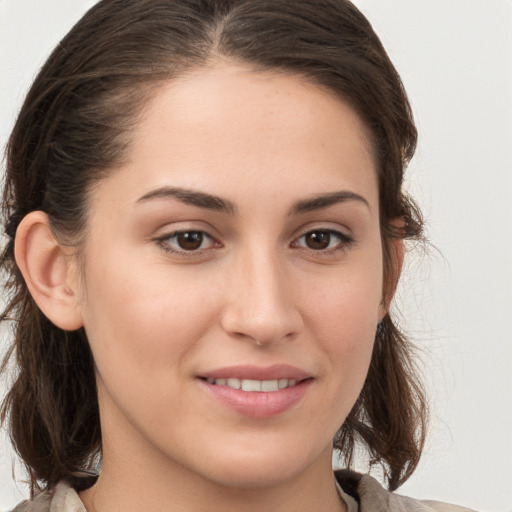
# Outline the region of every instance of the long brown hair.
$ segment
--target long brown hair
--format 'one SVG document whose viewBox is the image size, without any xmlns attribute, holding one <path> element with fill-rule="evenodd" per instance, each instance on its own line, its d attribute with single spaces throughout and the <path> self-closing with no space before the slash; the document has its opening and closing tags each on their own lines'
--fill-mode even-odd
<svg viewBox="0 0 512 512">
<path fill-rule="evenodd" d="M 28 469 L 33 489 L 53 486 L 61 479 L 75 480 L 101 456 L 101 436 L 93 361 L 83 329 L 69 333 L 56 327 L 42 314 L 30 295 L 14 259 L 14 238 L 19 221 L 31 211 L 46 211 L 57 237 L 78 247 L 87 227 L 87 197 L 93 183 L 124 161 L 130 146 L 130 132 L 158 85 L 220 56 L 264 69 L 276 69 L 299 76 L 338 95 L 358 112 L 368 128 L 378 164 L 381 224 L 385 274 L 385 297 L 390 295 L 392 268 L 391 242 L 392 238 L 422 239 L 421 214 L 402 189 L 404 170 L 415 150 L 417 133 L 402 82 L 367 19 L 347 0 L 104 0 L 95 5 L 58 45 L 34 81 L 24 103 L 8 143 L 3 210 L 7 240 L 1 263 L 9 299 L 1 320 L 10 322 L 14 336 L 6 361 L 15 360 L 16 378 L 3 403 L 2 417 L 9 425 L 12 442 Z M 395 489 L 411 475 L 419 460 L 424 440 L 426 419 L 424 395 L 415 370 L 410 345 L 388 314 L 379 326 L 369 372 L 362 393 L 333 443 L 350 466 L 358 442 L 367 447 L 372 464 L 381 463 L 390 488 Z"/>
</svg>

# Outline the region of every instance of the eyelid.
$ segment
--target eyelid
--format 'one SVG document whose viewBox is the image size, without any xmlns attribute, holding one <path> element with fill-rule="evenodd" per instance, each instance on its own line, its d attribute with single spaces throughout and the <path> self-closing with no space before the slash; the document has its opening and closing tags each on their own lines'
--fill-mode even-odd
<svg viewBox="0 0 512 512">
<path fill-rule="evenodd" d="M 291 237 L 292 239 L 296 239 L 308 233 L 316 231 L 326 231 L 331 232 L 338 233 L 344 238 L 350 239 L 354 239 L 354 236 L 352 230 L 348 228 L 348 227 L 336 222 L 331 222 L 327 221 L 323 222 L 317 222 L 313 221 L 306 224 L 295 230 Z"/>
</svg>

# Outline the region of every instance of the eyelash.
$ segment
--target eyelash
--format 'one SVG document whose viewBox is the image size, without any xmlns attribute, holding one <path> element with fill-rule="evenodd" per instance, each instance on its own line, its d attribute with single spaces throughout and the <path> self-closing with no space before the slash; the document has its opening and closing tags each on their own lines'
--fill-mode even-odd
<svg viewBox="0 0 512 512">
<path fill-rule="evenodd" d="M 165 252 L 190 257 L 198 256 L 211 249 L 221 247 L 221 244 L 218 242 L 206 232 L 201 230 L 194 230 L 179 230 L 162 236 L 155 239 L 156 242 Z M 290 246 L 312 252 L 319 255 L 326 256 L 345 251 L 356 242 L 354 238 L 338 230 L 323 228 L 309 230 L 295 239 L 295 241 Z M 171 245 L 173 239 L 177 245 L 179 235 L 201 235 L 200 246 L 202 246 L 205 240 L 209 240 L 213 247 L 200 248 L 187 250 L 182 248 L 176 248 Z M 309 247 L 300 245 L 300 241 L 309 235 L 322 235 L 320 236 L 328 235 L 328 245 L 330 245 L 333 237 L 338 241 L 334 247 L 327 247 L 323 249 L 316 249 Z"/>
</svg>

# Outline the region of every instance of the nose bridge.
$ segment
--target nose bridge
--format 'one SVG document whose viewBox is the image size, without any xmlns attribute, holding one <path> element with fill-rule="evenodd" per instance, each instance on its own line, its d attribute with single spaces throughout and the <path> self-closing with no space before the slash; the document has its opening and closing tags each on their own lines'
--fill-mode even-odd
<svg viewBox="0 0 512 512">
<path fill-rule="evenodd" d="M 300 315 L 296 307 L 291 287 L 288 270 L 281 257 L 276 250 L 265 244 L 251 244 L 238 253 L 232 266 L 229 286 L 230 291 L 223 320 L 225 330 L 235 335 L 251 339 L 259 345 L 268 344 L 282 339 L 296 333 L 300 326 Z"/>
</svg>

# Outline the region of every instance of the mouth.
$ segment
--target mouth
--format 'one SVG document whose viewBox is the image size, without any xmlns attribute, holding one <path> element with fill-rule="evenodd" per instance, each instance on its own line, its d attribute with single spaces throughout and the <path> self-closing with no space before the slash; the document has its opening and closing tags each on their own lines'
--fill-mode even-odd
<svg viewBox="0 0 512 512">
<path fill-rule="evenodd" d="M 261 367 L 249 365 L 240 365 L 227 367 L 209 371 L 199 375 L 199 378 L 214 386 L 224 386 L 236 390 L 240 390 L 248 392 L 274 392 L 293 387 L 306 380 L 314 378 L 309 373 L 296 367 L 284 364 L 277 364 L 267 367 Z"/>
<path fill-rule="evenodd" d="M 217 402 L 238 414 L 248 417 L 257 418 L 270 418 L 284 413 L 300 403 L 310 388 L 315 378 L 306 372 L 295 367 L 287 365 L 276 365 L 268 367 L 257 367 L 248 365 L 228 367 L 207 372 L 198 377 L 204 390 Z"/>
<path fill-rule="evenodd" d="M 274 392 L 295 386 L 297 383 L 308 379 L 303 379 L 299 381 L 296 379 L 287 379 L 287 378 L 268 380 L 242 379 L 231 377 L 229 378 L 204 378 L 209 383 L 218 386 L 225 386 L 235 390 L 240 390 L 248 392 Z"/>
</svg>

